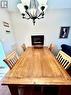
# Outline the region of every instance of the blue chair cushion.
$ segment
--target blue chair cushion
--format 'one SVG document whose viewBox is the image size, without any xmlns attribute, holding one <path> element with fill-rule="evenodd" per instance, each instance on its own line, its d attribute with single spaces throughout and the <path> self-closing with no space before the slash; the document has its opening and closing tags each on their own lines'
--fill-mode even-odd
<svg viewBox="0 0 71 95">
<path fill-rule="evenodd" d="M 71 56 L 71 46 L 64 44 L 62 44 L 61 47 L 63 52 L 64 52 L 70 56 Z"/>
</svg>

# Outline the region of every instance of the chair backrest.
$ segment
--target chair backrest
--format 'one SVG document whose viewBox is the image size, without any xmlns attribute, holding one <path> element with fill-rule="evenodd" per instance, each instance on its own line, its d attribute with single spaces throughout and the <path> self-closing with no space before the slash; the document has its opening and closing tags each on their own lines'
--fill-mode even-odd
<svg viewBox="0 0 71 95">
<path fill-rule="evenodd" d="M 8 65 L 11 70 L 13 66 L 14 66 L 18 59 L 18 57 L 15 51 L 12 52 L 8 55 L 7 56 L 3 61 Z"/>
<path fill-rule="evenodd" d="M 56 55 L 56 59 L 57 59 L 60 64 L 61 62 L 61 65 L 65 68 L 63 69 L 68 69 L 71 65 L 71 57 L 62 51 L 60 50 L 57 56 Z"/>
<path fill-rule="evenodd" d="M 49 47 L 50 52 L 53 48 L 52 42 Z"/>
<path fill-rule="evenodd" d="M 26 49 L 26 45 L 25 44 L 21 44 L 23 45 L 21 46 L 24 52 Z"/>
<path fill-rule="evenodd" d="M 54 56 L 58 56 L 57 55 L 59 51 L 57 47 L 54 43 L 51 43 L 49 47 L 49 49 L 53 54 Z"/>
</svg>

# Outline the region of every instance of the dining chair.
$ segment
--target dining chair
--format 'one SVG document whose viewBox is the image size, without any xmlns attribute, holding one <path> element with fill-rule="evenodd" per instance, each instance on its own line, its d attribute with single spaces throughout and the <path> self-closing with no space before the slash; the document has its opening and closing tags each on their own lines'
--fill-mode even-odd
<svg viewBox="0 0 71 95">
<path fill-rule="evenodd" d="M 6 57 L 3 61 L 7 64 L 10 69 L 12 69 L 12 68 L 16 63 L 18 59 L 18 56 L 16 52 L 14 51 L 12 52 L 6 56 Z"/>
<path fill-rule="evenodd" d="M 26 50 L 26 46 L 27 45 L 23 44 L 21 46 L 24 52 Z"/>
<path fill-rule="evenodd" d="M 57 59 L 60 64 L 61 62 L 61 65 L 65 68 L 63 69 L 68 69 L 71 65 L 71 57 L 64 52 L 60 50 L 57 56 L 56 55 L 56 59 Z"/>
<path fill-rule="evenodd" d="M 50 52 L 53 48 L 52 42 L 49 47 Z"/>
<path fill-rule="evenodd" d="M 49 49 L 55 57 L 56 55 L 57 57 L 57 55 L 59 51 L 57 47 L 54 43 L 51 43 L 49 47 Z"/>
<path fill-rule="evenodd" d="M 23 52 L 23 48 L 20 46 L 22 45 L 20 45 L 16 43 L 17 44 L 13 44 L 12 46 L 12 50 L 16 52 L 19 57 L 21 56 Z"/>
<path fill-rule="evenodd" d="M 6 56 L 6 57 L 3 61 L 7 64 L 10 69 L 14 68 L 13 67 L 16 63 L 19 58 L 16 52 L 14 51 L 12 52 Z M 19 86 L 18 89 L 19 94 L 22 95 L 23 95 L 24 91 L 23 90 L 23 86 Z"/>
</svg>

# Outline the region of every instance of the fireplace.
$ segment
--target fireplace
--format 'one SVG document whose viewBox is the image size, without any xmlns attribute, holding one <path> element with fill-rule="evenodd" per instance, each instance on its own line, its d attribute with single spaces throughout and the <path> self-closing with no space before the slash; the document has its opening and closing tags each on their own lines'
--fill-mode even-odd
<svg viewBox="0 0 71 95">
<path fill-rule="evenodd" d="M 44 43 L 44 35 L 32 35 L 31 38 L 32 45 L 35 47 L 43 47 Z"/>
</svg>

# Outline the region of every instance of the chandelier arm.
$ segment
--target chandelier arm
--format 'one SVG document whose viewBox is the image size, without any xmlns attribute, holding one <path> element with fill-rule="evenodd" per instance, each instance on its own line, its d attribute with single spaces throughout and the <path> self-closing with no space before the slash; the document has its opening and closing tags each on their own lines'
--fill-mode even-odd
<svg viewBox="0 0 71 95">
<path fill-rule="evenodd" d="M 42 3 L 42 0 L 23 0 L 21 1 L 23 2 L 18 5 L 17 6 L 21 13 L 22 13 L 22 18 L 24 19 L 28 19 L 26 20 L 31 19 L 32 19 L 34 25 L 35 25 L 35 21 L 36 19 L 40 19 L 44 18 L 44 14 L 47 7 L 47 6 L 44 1 L 42 5 L 41 1 Z M 38 2 L 39 4 L 39 8 L 40 8 L 38 12 Z M 48 0 L 46 0 L 46 1 L 47 1 Z M 23 3 L 23 4 L 22 5 L 22 3 Z M 23 5 L 24 5 L 24 6 L 23 7 Z"/>
<path fill-rule="evenodd" d="M 30 18 L 23 17 L 23 19 L 27 19 L 27 20 L 31 18 L 29 17 Z"/>
<path fill-rule="evenodd" d="M 41 19 L 45 17 L 39 17 L 41 18 L 37 17 L 37 19 Z"/>
<path fill-rule="evenodd" d="M 31 18 L 31 16 L 28 11 L 24 11 L 28 14 L 29 18 Z"/>
<path fill-rule="evenodd" d="M 37 17 L 37 18 L 41 16 L 43 13 L 42 11 Z"/>
</svg>

